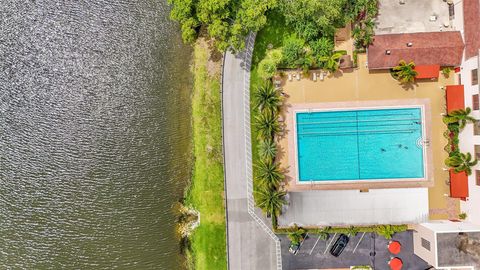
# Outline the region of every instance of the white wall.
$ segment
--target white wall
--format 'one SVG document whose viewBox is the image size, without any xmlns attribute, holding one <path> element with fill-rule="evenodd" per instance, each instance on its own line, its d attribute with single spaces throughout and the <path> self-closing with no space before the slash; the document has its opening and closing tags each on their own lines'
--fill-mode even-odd
<svg viewBox="0 0 480 270">
<path fill-rule="evenodd" d="M 437 266 L 436 255 L 436 241 L 435 232 L 426 226 L 422 223 L 415 226 L 415 230 L 413 234 L 414 253 L 429 264 L 433 266 Z M 425 249 L 421 244 L 421 238 L 423 238 L 430 242 L 430 250 Z"/>
<path fill-rule="evenodd" d="M 480 165 L 475 166 L 474 171 L 469 178 L 469 197 L 467 202 L 461 201 L 461 211 L 467 213 L 467 220 L 473 223 L 480 224 L 480 186 L 476 186 L 475 171 L 476 169 L 480 170 Z M 472 107 L 472 94 L 479 94 L 479 90 L 478 85 L 474 86 L 471 85 L 471 70 L 477 68 L 478 68 L 478 61 L 477 57 L 463 60 L 460 73 L 461 77 L 461 82 L 464 86 L 465 90 L 465 107 Z M 460 134 L 460 150 L 463 152 L 469 152 L 474 154 L 474 145 L 480 145 L 480 136 L 473 136 L 473 125 L 469 124 Z M 463 37 L 464 32 L 463 17 L 463 0 L 454 0 L 455 13 L 455 17 L 452 23 L 453 27 L 461 32 Z M 475 111 L 471 114 L 477 119 L 480 119 L 480 111 Z"/>
</svg>

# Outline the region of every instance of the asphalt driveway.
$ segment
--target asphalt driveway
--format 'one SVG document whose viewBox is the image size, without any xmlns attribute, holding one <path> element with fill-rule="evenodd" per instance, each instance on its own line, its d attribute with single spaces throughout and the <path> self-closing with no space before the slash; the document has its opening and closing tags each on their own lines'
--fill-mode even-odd
<svg viewBox="0 0 480 270">
<path fill-rule="evenodd" d="M 357 265 L 370 265 L 377 269 L 389 269 L 388 262 L 391 256 L 396 256 L 402 259 L 404 265 L 403 269 L 416 270 L 422 270 L 426 269 L 430 266 L 413 253 L 413 233 L 410 231 L 394 234 L 393 240 L 399 241 L 402 245 L 402 251 L 397 255 L 390 254 L 387 248 L 388 242 L 384 237 L 380 237 L 373 233 L 359 233 L 354 237 L 350 237 L 350 241 L 341 255 L 337 258 L 329 254 L 329 250 L 327 248 L 327 244 L 339 237 L 332 234 L 327 241 L 321 240 L 315 235 L 309 235 L 296 255 L 289 253 L 289 241 L 286 235 L 280 235 L 282 250 L 283 269 L 313 269 L 336 268 L 346 268 Z"/>
</svg>

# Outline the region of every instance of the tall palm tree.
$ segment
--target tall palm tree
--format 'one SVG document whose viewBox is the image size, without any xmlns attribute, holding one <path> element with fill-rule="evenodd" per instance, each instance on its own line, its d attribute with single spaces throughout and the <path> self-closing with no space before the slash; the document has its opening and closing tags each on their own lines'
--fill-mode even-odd
<svg viewBox="0 0 480 270">
<path fill-rule="evenodd" d="M 258 148 L 259 154 L 262 159 L 273 161 L 277 153 L 277 146 L 273 139 L 267 138 L 269 139 L 261 140 L 258 146 Z"/>
<path fill-rule="evenodd" d="M 446 165 L 454 169 L 454 171 L 458 173 L 464 171 L 468 174 L 466 175 L 471 175 L 472 171 L 471 167 L 475 166 L 478 162 L 477 158 L 472 161 L 472 157 L 470 153 L 458 153 L 456 154 L 451 156 L 446 159 L 445 162 Z"/>
<path fill-rule="evenodd" d="M 256 196 L 255 197 L 257 206 L 265 213 L 272 218 L 273 223 L 276 223 L 276 217 L 281 214 L 281 211 L 284 204 L 286 204 L 286 200 L 284 198 L 286 192 L 268 188 L 266 189 L 262 189 L 255 192 Z"/>
<path fill-rule="evenodd" d="M 256 166 L 258 170 L 258 179 L 262 182 L 263 186 L 267 187 L 268 188 L 276 188 L 284 178 L 284 175 L 281 170 L 278 164 L 270 160 L 261 160 Z"/>
<path fill-rule="evenodd" d="M 412 61 L 407 64 L 404 60 L 400 60 L 399 65 L 395 67 L 392 68 L 393 74 L 394 77 L 402 83 L 413 83 L 415 79 L 415 77 L 419 74 L 414 69 L 415 65 L 416 64 Z"/>
<path fill-rule="evenodd" d="M 467 107 L 466 109 L 462 109 L 456 110 L 451 112 L 443 118 L 444 123 L 449 124 L 458 122 L 459 124 L 459 128 L 462 129 L 465 127 L 468 122 L 472 123 L 476 123 L 476 119 L 470 116 L 471 110 L 472 112 L 471 108 Z"/>
<path fill-rule="evenodd" d="M 268 80 L 257 89 L 254 93 L 255 101 L 255 105 L 260 112 L 268 111 L 274 113 L 278 113 L 279 109 L 282 104 L 282 97 L 278 91 L 275 88 L 270 80 Z"/>
<path fill-rule="evenodd" d="M 327 70 L 333 73 L 334 72 L 336 72 L 339 68 L 340 62 L 340 58 L 341 58 L 343 54 L 339 52 L 335 53 L 334 53 L 328 56 L 325 56 L 319 57 L 319 61 L 322 67 Z"/>
<path fill-rule="evenodd" d="M 258 136 L 263 139 L 271 139 L 274 135 L 280 131 L 280 126 L 276 113 L 273 113 L 269 111 L 265 111 L 260 114 L 256 117 L 255 125 L 258 131 Z"/>
</svg>

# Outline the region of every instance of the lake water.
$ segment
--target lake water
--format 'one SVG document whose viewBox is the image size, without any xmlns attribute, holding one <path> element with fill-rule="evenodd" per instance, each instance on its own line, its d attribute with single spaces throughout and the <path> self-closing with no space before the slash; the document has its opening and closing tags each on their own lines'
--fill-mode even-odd
<svg viewBox="0 0 480 270">
<path fill-rule="evenodd" d="M 27 269 L 180 269 L 182 262 L 177 241 L 174 235 L 174 216 L 171 209 L 172 203 L 179 199 L 190 175 L 190 103 L 191 75 L 189 71 L 190 49 L 182 45 L 178 25 L 168 20 L 169 6 L 163 1 L 28 1 L 0 0 L 0 269 L 20 268 Z"/>
</svg>

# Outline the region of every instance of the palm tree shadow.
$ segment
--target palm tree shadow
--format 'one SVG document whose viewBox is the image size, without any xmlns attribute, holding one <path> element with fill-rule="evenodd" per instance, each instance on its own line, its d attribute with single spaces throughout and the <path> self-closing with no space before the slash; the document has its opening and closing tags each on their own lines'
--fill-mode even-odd
<svg viewBox="0 0 480 270">
<path fill-rule="evenodd" d="M 418 87 L 418 83 L 414 82 L 411 82 L 407 83 L 399 83 L 399 84 L 405 91 L 414 90 L 416 86 L 417 87 Z"/>
</svg>

